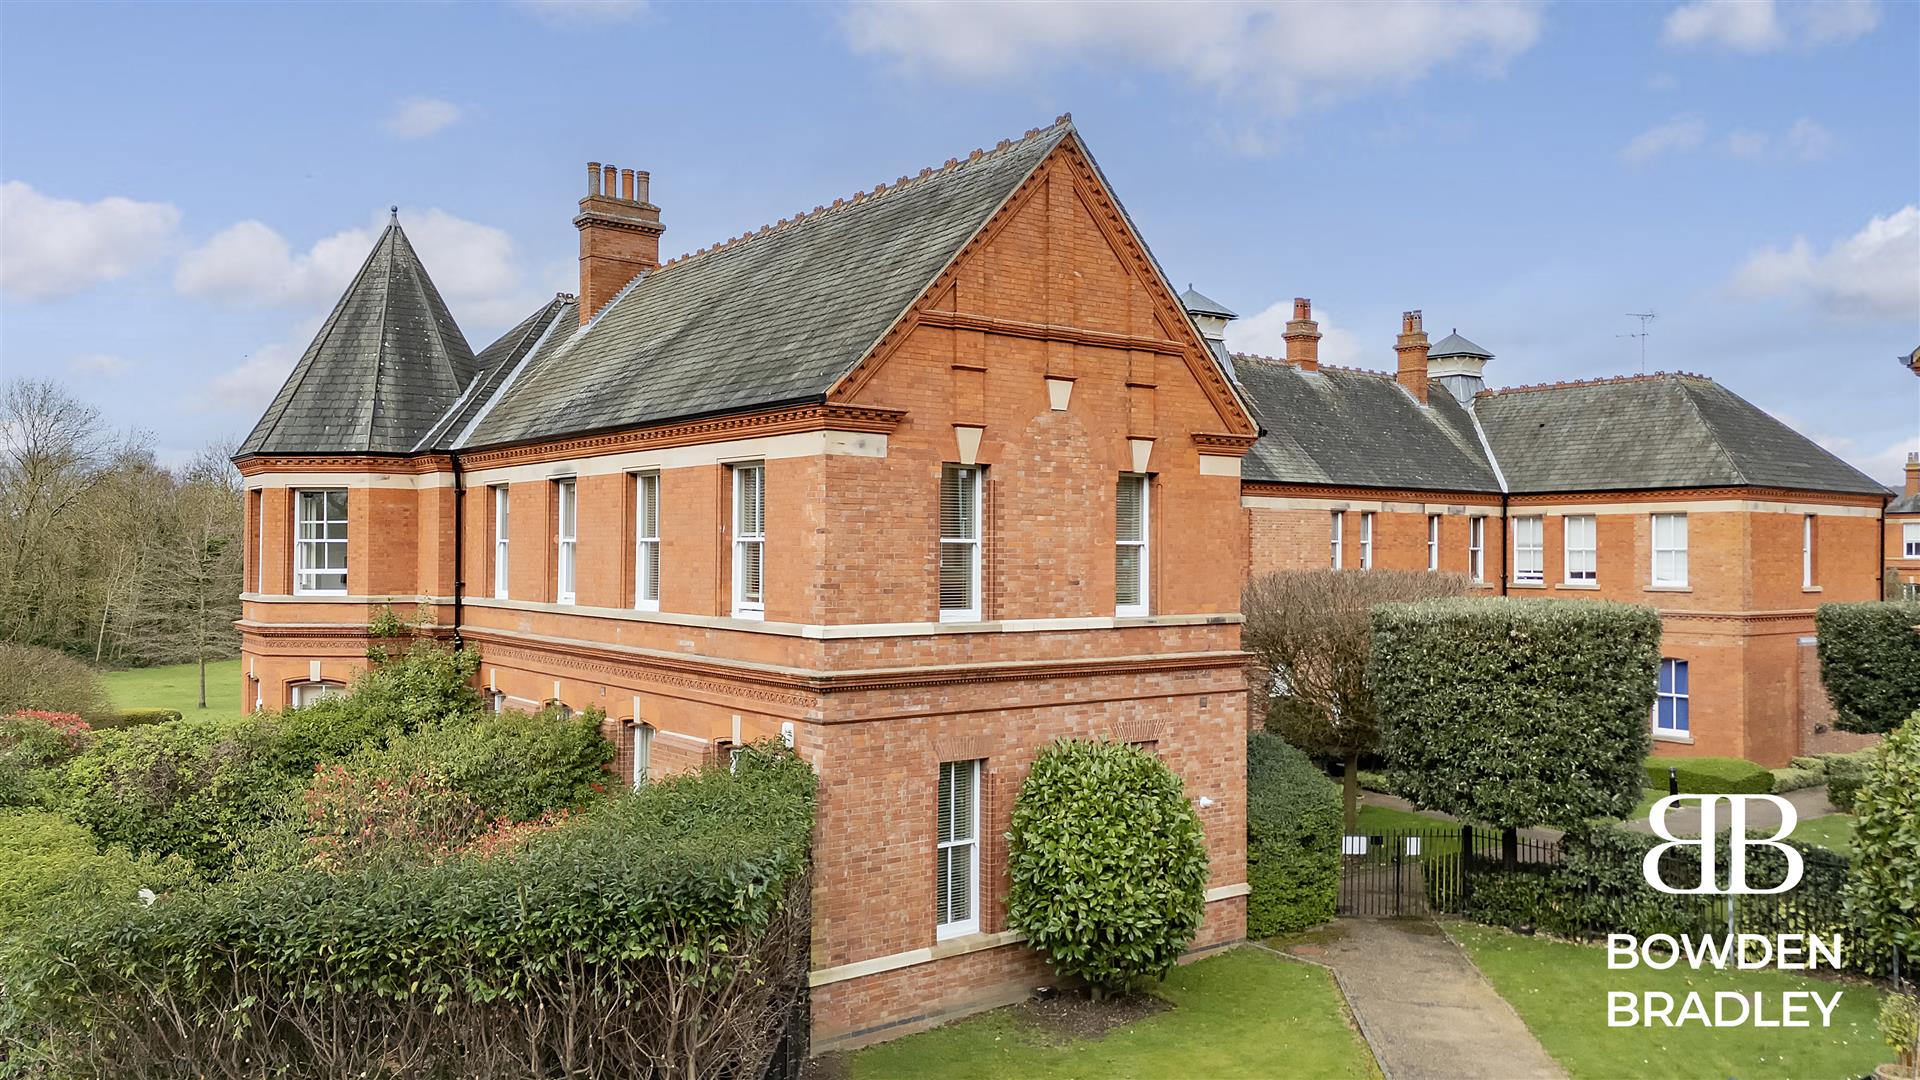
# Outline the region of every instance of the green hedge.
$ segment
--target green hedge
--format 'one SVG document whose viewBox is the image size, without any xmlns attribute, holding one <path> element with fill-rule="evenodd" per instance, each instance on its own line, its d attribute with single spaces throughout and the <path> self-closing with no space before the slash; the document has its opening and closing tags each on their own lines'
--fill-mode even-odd
<svg viewBox="0 0 1920 1080">
<path fill-rule="evenodd" d="M 1818 770 L 1789 767 L 1770 770 L 1773 776 L 1772 792 L 1779 794 L 1818 786 L 1827 782 L 1825 770 Z"/>
<path fill-rule="evenodd" d="M 1850 812 L 1854 811 L 1857 796 L 1869 773 L 1869 761 L 1857 757 L 1836 755 L 1828 760 L 1826 776 L 1829 801 L 1840 810 Z"/>
<path fill-rule="evenodd" d="M 123 848 L 112 846 L 102 849 L 93 833 L 61 816 L 42 812 L 0 813 L 0 949 L 21 930 L 61 916 L 73 908 L 99 904 L 118 905 L 129 911 L 143 888 L 160 893 L 194 881 L 196 874 L 185 860 L 132 856 Z"/>
<path fill-rule="evenodd" d="M 1638 805 L 1643 786 L 1642 761 L 1651 748 L 1650 724 L 1660 640 L 1660 617 L 1650 608 L 1609 603 L 1455 599 L 1375 607 L 1369 677 L 1380 714 L 1390 784 L 1420 807 L 1502 827 L 1578 823 L 1595 817 L 1624 818 Z"/>
<path fill-rule="evenodd" d="M 1680 791 L 1685 794 L 1763 794 L 1773 791 L 1774 781 L 1772 772 L 1764 766 L 1744 759 L 1724 757 L 1648 757 L 1645 762 L 1646 786 L 1664 794 L 1669 790 L 1668 769 L 1676 770 Z"/>
<path fill-rule="evenodd" d="M 183 719 L 183 713 L 177 710 L 162 708 L 135 708 L 118 710 L 115 716 L 94 725 L 96 729 L 122 728 L 178 721 Z"/>
<path fill-rule="evenodd" d="M 1900 949 L 1911 964 L 1920 958 L 1920 712 L 1890 734 L 1877 749 L 1853 800 L 1858 817 L 1853 846 L 1853 864 L 1845 889 L 1846 905 L 1862 926 L 1869 943 L 1883 949 Z"/>
<path fill-rule="evenodd" d="M 64 721 L 57 727 L 40 714 L 0 715 L 0 809 L 41 807 L 50 802 L 53 792 L 53 769 L 83 749 L 91 739 L 84 723 L 70 724 Z"/>
<path fill-rule="evenodd" d="M 1887 732 L 1899 725 L 1920 706 L 1920 636 L 1913 628 L 1920 624 L 1920 602 L 1823 603 L 1816 612 L 1817 649 L 1823 682 L 1836 711 L 1836 726 L 1842 730 L 1865 733 Z"/>
<path fill-rule="evenodd" d="M 389 1075 L 397 1062 L 459 1062 L 468 1075 L 556 1075 L 636 1075 L 669 1061 L 689 1075 L 758 1075 L 768 1046 L 756 1033 L 778 1031 L 809 966 L 807 904 L 815 777 L 792 753 L 758 743 L 743 755 L 738 776 L 717 768 L 669 779 L 601 803 L 589 814 L 533 836 L 510 857 L 469 856 L 432 864 L 371 863 L 332 873 L 310 868 L 238 876 L 226 882 L 175 892 L 150 905 L 83 904 L 48 925 L 8 961 L 11 1020 L 37 1055 L 79 1075 L 143 1075 L 191 1060 L 196 1071 L 222 1075 Z"/>
<path fill-rule="evenodd" d="M 1193 940 L 1202 919 L 1209 860 L 1201 824 L 1178 776 L 1155 755 L 1125 743 L 1069 739 L 1054 742 L 1039 753 L 1013 805 L 1009 833 L 1007 921 L 1063 975 L 1086 980 L 1098 991 L 1126 990 L 1141 979 L 1163 977 Z"/>
<path fill-rule="evenodd" d="M 614 757 L 616 747 L 599 732 L 605 713 L 591 708 L 564 720 L 556 710 L 484 714 L 471 720 L 447 723 L 392 738 L 383 749 L 364 751 L 347 763 L 353 773 L 396 778 L 427 772 L 445 777 L 456 789 L 473 798 L 488 817 L 525 821 L 549 810 L 580 806 L 611 779 L 604 768 Z"/>
<path fill-rule="evenodd" d="M 1264 938 L 1317 925 L 1333 918 L 1337 901 L 1342 813 L 1340 789 L 1302 752 L 1272 734 L 1260 730 L 1249 735 L 1247 783 L 1248 885 L 1247 933 L 1250 938 Z"/>
</svg>

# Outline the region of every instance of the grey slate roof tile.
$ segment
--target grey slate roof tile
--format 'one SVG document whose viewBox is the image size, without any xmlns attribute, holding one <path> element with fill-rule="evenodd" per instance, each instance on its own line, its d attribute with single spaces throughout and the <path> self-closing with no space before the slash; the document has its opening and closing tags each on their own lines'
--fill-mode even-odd
<svg viewBox="0 0 1920 1080">
<path fill-rule="evenodd" d="M 1543 492 L 1753 486 L 1885 495 L 1883 487 L 1817 444 L 1710 379 L 1688 375 L 1659 375 L 1509 390 L 1479 395 L 1473 406 L 1512 492 Z"/>
<path fill-rule="evenodd" d="M 1277 359 L 1235 354 L 1234 369 L 1259 418 L 1264 433 L 1243 463 L 1242 478 L 1252 481 L 1464 492 L 1498 492 L 1499 481 L 1485 457 L 1468 411 L 1448 394 L 1435 392 L 1424 409 L 1392 376 L 1325 366 L 1310 374 Z"/>
<path fill-rule="evenodd" d="M 462 445 L 468 447 L 503 444 L 821 398 L 860 359 L 1018 186 L 1073 129 L 1065 120 L 1028 138 L 884 192 L 660 268 L 634 281 L 586 328 L 513 380 Z"/>
<path fill-rule="evenodd" d="M 512 375 L 523 359 L 547 337 L 550 330 L 568 331 L 577 326 L 576 303 L 570 295 L 562 294 L 532 313 L 475 356 L 476 374 L 460 397 L 420 442 L 420 449 L 444 449 L 453 447 L 462 433 Z"/>
<path fill-rule="evenodd" d="M 237 454 L 409 453 L 455 401 L 476 371 L 475 357 L 396 220 L 389 226 Z"/>
<path fill-rule="evenodd" d="M 1907 495 L 1903 494 L 1888 505 L 1886 512 L 1890 514 L 1913 514 L 1920 513 L 1920 494 Z"/>
</svg>

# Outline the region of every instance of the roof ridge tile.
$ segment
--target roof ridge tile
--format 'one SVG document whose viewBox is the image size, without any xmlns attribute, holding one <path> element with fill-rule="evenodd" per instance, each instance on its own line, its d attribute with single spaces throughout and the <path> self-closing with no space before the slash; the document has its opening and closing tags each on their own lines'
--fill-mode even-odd
<svg viewBox="0 0 1920 1080">
<path fill-rule="evenodd" d="M 1712 378 L 1703 374 L 1681 371 L 1658 371 L 1650 373 L 1642 373 L 1517 385 L 1509 387 L 1487 388 L 1478 392 L 1475 397 L 1488 397 L 1548 390 L 1565 389 L 1675 379 L 1682 379 L 1712 383 Z"/>
</svg>

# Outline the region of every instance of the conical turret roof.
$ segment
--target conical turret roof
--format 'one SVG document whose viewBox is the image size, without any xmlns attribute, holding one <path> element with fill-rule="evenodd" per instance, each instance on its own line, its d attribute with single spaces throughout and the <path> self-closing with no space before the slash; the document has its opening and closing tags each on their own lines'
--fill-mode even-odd
<svg viewBox="0 0 1920 1080">
<path fill-rule="evenodd" d="M 455 401 L 476 372 L 475 357 L 395 216 L 236 456 L 275 454 L 408 453 Z"/>
</svg>

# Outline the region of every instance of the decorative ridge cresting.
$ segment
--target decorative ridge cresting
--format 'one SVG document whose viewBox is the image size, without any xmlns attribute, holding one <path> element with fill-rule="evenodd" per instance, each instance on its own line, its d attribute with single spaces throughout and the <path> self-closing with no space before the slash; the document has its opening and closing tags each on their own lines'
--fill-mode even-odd
<svg viewBox="0 0 1920 1080">
<path fill-rule="evenodd" d="M 1672 372 L 1658 372 L 1522 385 L 1510 387 L 1482 389 L 1475 397 L 1488 397 L 1528 392 L 1676 379 L 1682 379 L 1709 383 L 1713 381 L 1710 377 L 1697 373 L 1678 371 Z"/>
<path fill-rule="evenodd" d="M 716 244 L 677 256 L 662 263 L 653 273 L 661 273 L 695 260 L 787 229 L 918 185 L 933 177 L 1000 156 L 1008 151 L 1072 127 L 1071 113 L 1062 113 L 1049 127 L 1028 129 L 1020 139 L 1003 139 L 991 149 L 975 148 L 964 158 L 949 158 L 940 168 L 926 167 L 914 176 L 901 176 L 892 184 L 878 183 L 873 189 L 856 192 L 850 197 L 834 199 L 832 203 L 817 205 L 812 209 L 724 240 Z"/>
</svg>

